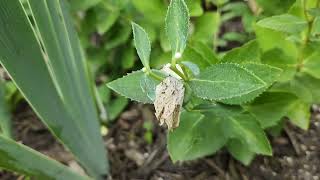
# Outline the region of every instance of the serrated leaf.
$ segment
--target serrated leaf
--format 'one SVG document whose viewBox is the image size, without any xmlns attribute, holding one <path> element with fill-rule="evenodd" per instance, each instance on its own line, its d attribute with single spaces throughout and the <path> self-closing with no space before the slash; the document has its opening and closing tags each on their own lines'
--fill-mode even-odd
<svg viewBox="0 0 320 180">
<path fill-rule="evenodd" d="M 152 100 L 148 98 L 147 94 L 143 92 L 142 88 L 140 86 L 140 82 L 143 77 L 144 79 L 144 72 L 140 71 L 136 71 L 136 72 L 129 73 L 129 74 L 123 77 L 113 81 L 107 84 L 107 86 L 113 90 L 121 95 L 126 97 L 132 100 L 137 101 L 143 103 L 152 103 Z"/>
<path fill-rule="evenodd" d="M 172 132 L 169 132 L 168 137 L 168 150 L 171 158 L 174 162 L 179 161 L 191 160 L 208 155 L 212 154 L 224 146 L 227 141 L 223 134 L 223 132 L 219 125 L 220 123 L 220 119 L 216 119 L 208 118 L 201 114 L 200 113 L 182 112 L 180 119 L 180 126 Z"/>
<path fill-rule="evenodd" d="M 241 162 L 245 165 L 249 165 L 254 158 L 255 157 L 255 153 L 250 151 L 247 145 L 248 144 L 244 144 L 239 140 L 235 139 L 231 139 L 227 144 L 227 148 L 229 152 L 230 152 L 233 157 Z"/>
<path fill-rule="evenodd" d="M 269 28 L 278 31 L 290 33 L 298 33 L 305 29 L 307 27 L 307 23 L 305 20 L 295 16 L 288 14 L 284 14 L 280 15 L 269 17 L 261 20 L 256 24 L 262 27 Z"/>
<path fill-rule="evenodd" d="M 150 60 L 151 46 L 150 41 L 148 35 L 144 29 L 140 26 L 138 24 L 132 23 L 132 26 L 134 38 L 134 43 L 138 54 L 143 65 L 148 69 L 150 69 L 149 60 Z"/>
<path fill-rule="evenodd" d="M 280 77 L 279 77 L 278 81 L 283 82 L 291 80 L 294 76 L 296 72 L 296 59 L 292 57 L 285 54 L 282 50 L 278 48 L 274 48 L 274 49 L 269 50 L 264 53 L 263 54 L 261 58 L 261 62 L 272 66 L 277 67 L 283 70 Z"/>
<path fill-rule="evenodd" d="M 307 124 L 302 122 L 308 122 L 308 119 L 304 119 L 311 113 L 305 113 L 309 111 L 302 111 L 306 108 L 300 109 L 296 108 L 305 104 L 294 95 L 290 93 L 282 92 L 267 92 L 257 98 L 254 102 L 244 108 L 255 116 L 260 123 L 263 128 L 267 128 L 272 127 L 278 124 L 282 118 L 289 114 L 292 118 L 294 122 L 304 129 L 309 126 Z"/>
<path fill-rule="evenodd" d="M 316 78 L 320 79 L 320 53 L 318 52 L 316 52 L 311 55 L 311 56 L 304 60 L 304 63 L 302 67 L 302 72 L 305 72 L 310 75 Z"/>
<path fill-rule="evenodd" d="M 239 115 L 231 117 L 227 117 L 224 121 L 223 125 L 224 133 L 230 138 L 237 139 L 247 146 L 249 150 L 258 154 L 268 155 L 272 155 L 272 150 L 267 137 L 263 130 L 260 126 L 256 119 L 252 116 L 247 114 L 241 114 L 243 115 Z"/>
<path fill-rule="evenodd" d="M 141 77 L 140 83 L 140 87 L 141 85 L 142 90 L 148 97 L 153 103 L 156 97 L 156 86 L 158 85 L 157 81 L 153 80 L 150 76 L 146 75 L 144 75 L 142 79 Z"/>
<path fill-rule="evenodd" d="M 123 77 L 113 81 L 107 84 L 107 86 L 113 90 L 121 95 L 126 97 L 132 100 L 137 101 L 143 103 L 151 104 L 153 103 L 152 99 L 150 99 L 145 91 L 146 90 L 141 87 L 141 80 L 145 78 L 145 73 L 141 71 L 135 71 Z M 150 80 L 154 84 L 158 84 L 161 82 L 150 77 L 149 81 Z M 153 71 L 157 73 L 159 72 L 155 71 Z"/>
<path fill-rule="evenodd" d="M 8 170 L 17 172 L 28 176 L 32 179 L 54 179 L 61 180 L 66 179 L 89 180 L 89 177 L 79 175 L 72 171 L 67 167 L 63 165 L 52 159 L 48 158 L 41 154 L 25 146 L 7 138 L 1 135 L 0 136 L 0 167 Z"/>
<path fill-rule="evenodd" d="M 168 8 L 166 19 L 166 30 L 167 36 L 171 45 L 171 46 L 173 57 L 178 53 L 182 54 L 186 46 L 188 36 L 189 24 L 189 12 L 187 6 L 184 1 L 185 0 L 171 0 L 170 4 Z"/>
<path fill-rule="evenodd" d="M 211 66 L 202 72 L 199 77 L 193 79 L 188 83 L 196 96 L 206 99 L 215 100 L 229 99 L 246 95 L 263 88 L 266 86 L 266 83 L 257 76 L 252 73 L 252 72 L 241 66 L 236 64 L 217 64 Z"/>
<path fill-rule="evenodd" d="M 232 49 L 224 55 L 221 61 L 221 62 L 228 63 L 247 63 L 245 62 L 259 63 L 260 61 L 260 50 L 258 42 L 256 40 L 252 40 L 241 47 Z"/>
<path fill-rule="evenodd" d="M 261 88 L 251 92 L 245 95 L 228 99 L 221 100 L 220 102 L 222 102 L 228 104 L 241 104 L 246 103 L 253 100 L 253 99 L 261 94 L 269 88 L 280 76 L 282 72 L 281 69 L 270 66 L 269 65 L 259 64 L 247 63 L 249 64 L 243 64 L 242 66 L 253 73 L 254 74 L 261 79 L 265 83 L 264 87 Z"/>
</svg>

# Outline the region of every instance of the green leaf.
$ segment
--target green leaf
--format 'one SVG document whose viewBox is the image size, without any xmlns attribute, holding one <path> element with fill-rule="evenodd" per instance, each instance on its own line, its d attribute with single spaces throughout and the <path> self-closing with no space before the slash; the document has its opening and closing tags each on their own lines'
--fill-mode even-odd
<svg viewBox="0 0 320 180">
<path fill-rule="evenodd" d="M 269 28 L 278 31 L 289 33 L 298 33 L 305 29 L 307 27 L 307 23 L 305 20 L 295 16 L 288 14 L 284 14 L 280 15 L 269 17 L 261 20 L 256 24 L 262 27 Z"/>
<path fill-rule="evenodd" d="M 34 110 L 41 119 L 49 128 L 52 133 L 69 149 L 92 176 L 99 178 L 103 175 L 107 174 L 108 168 L 105 151 L 99 129 L 99 120 L 95 104 L 93 99 L 92 84 L 88 77 L 89 74 L 77 36 L 67 11 L 65 1 L 51 0 L 42 1 L 32 0 L 29 1 L 34 19 L 35 28 L 34 31 L 25 14 L 19 1 L 4 0 L 0 2 L 0 24 L 7 24 L 0 29 L 0 61 L 12 78 Z"/>
<path fill-rule="evenodd" d="M 174 162 L 179 161 L 187 160 L 191 160 L 208 155 L 212 154 L 224 146 L 227 141 L 223 134 L 223 129 L 220 128 L 220 119 L 215 119 L 207 117 L 199 113 L 182 112 L 180 126 L 172 132 L 169 132 L 168 137 L 168 150 L 171 158 Z"/>
<path fill-rule="evenodd" d="M 186 0 L 187 7 L 189 7 L 190 12 L 190 16 L 192 17 L 196 17 L 201 16 L 204 12 L 202 8 L 202 1 L 200 0 Z"/>
<path fill-rule="evenodd" d="M 136 71 L 116 80 L 112 81 L 106 85 L 113 90 L 121 95 L 133 100 L 136 101 L 143 103 L 147 103 L 151 104 L 154 102 L 148 97 L 148 93 L 146 93 L 146 89 L 141 87 L 141 82 L 145 77 L 145 73 L 141 71 Z M 149 83 L 155 84 L 159 84 L 161 82 L 152 78 L 148 78 Z M 151 97 L 152 97 L 150 93 L 149 95 Z"/>
<path fill-rule="evenodd" d="M 120 45 L 126 44 L 131 35 L 131 27 L 126 24 L 115 24 L 111 30 L 109 31 L 111 32 L 106 33 L 105 37 L 107 42 L 109 42 L 104 45 L 105 50 L 110 50 Z"/>
<path fill-rule="evenodd" d="M 212 50 L 208 46 L 201 42 L 193 42 L 187 46 L 181 59 L 181 60 L 185 61 L 189 61 L 193 63 L 198 65 L 200 69 L 204 69 L 211 65 L 212 64 L 214 64 L 218 62 L 218 60 L 216 56 Z"/>
<path fill-rule="evenodd" d="M 241 104 L 246 103 L 253 100 L 254 98 L 258 96 L 269 88 L 279 77 L 282 71 L 280 69 L 270 66 L 262 64 L 257 64 L 249 63 L 247 64 L 243 64 L 243 67 L 250 71 L 258 77 L 265 82 L 265 86 L 263 88 L 257 89 L 257 90 L 242 96 L 229 99 L 223 100 L 221 102 L 229 104 Z"/>
<path fill-rule="evenodd" d="M 281 49 L 285 54 L 287 56 L 289 56 L 295 59 L 297 59 L 299 50 L 297 48 L 296 44 L 293 42 L 288 40 L 287 35 L 286 37 L 285 33 L 266 28 L 261 27 L 256 25 L 255 27 L 255 31 L 258 42 L 261 49 L 265 52 L 272 49 L 277 48 Z"/>
<path fill-rule="evenodd" d="M 166 35 L 166 31 L 165 29 L 161 29 L 160 32 L 159 39 L 160 37 L 160 45 L 163 51 L 165 52 L 169 52 L 171 49 L 170 43 Z"/>
<path fill-rule="evenodd" d="M 121 63 L 121 67 L 124 69 L 130 69 L 134 67 L 135 62 L 136 58 L 136 54 L 134 53 L 136 53 L 134 47 L 130 45 L 128 46 L 123 47 L 126 49 L 122 49 L 122 54 L 120 56 Z"/>
<path fill-rule="evenodd" d="M 243 108 L 239 107 L 241 106 L 227 105 L 218 103 L 214 103 L 210 102 L 211 103 L 205 103 L 194 107 L 193 110 L 198 111 L 204 113 L 209 112 L 212 117 L 218 117 L 223 118 L 227 116 L 235 116 L 240 114 L 244 112 Z"/>
<path fill-rule="evenodd" d="M 245 42 L 246 42 L 247 38 L 248 38 L 247 35 L 243 34 L 244 33 L 234 32 L 225 32 L 227 33 L 223 34 L 222 39 L 226 40 L 227 41 L 231 41 L 238 42 L 242 44 Z"/>
<path fill-rule="evenodd" d="M 96 5 L 103 0 L 70 0 L 70 3 L 73 11 L 85 10 L 90 8 Z"/>
<path fill-rule="evenodd" d="M 320 15 L 320 8 L 319 7 L 317 8 L 312 8 L 308 10 L 308 13 L 311 15 L 315 17 L 319 17 Z"/>
<path fill-rule="evenodd" d="M 143 16 L 148 22 L 154 24 L 158 26 L 162 25 L 164 22 L 163 17 L 165 16 L 166 12 L 166 4 L 161 0 L 147 0 L 149 1 L 143 0 L 133 0 L 131 1 L 134 6 Z"/>
<path fill-rule="evenodd" d="M 274 48 L 274 49 L 269 50 L 264 53 L 263 54 L 261 58 L 261 62 L 272 66 L 277 67 L 283 70 L 282 74 L 281 75 L 278 79 L 278 81 L 283 82 L 285 82 L 291 80 L 294 76 L 296 72 L 296 59 L 292 57 L 285 54 L 282 50 L 278 48 Z"/>
<path fill-rule="evenodd" d="M 118 9 L 114 9 L 110 10 L 101 3 L 99 4 L 93 8 L 93 10 L 95 14 L 96 20 L 96 22 L 95 22 L 98 33 L 102 35 L 109 31 L 111 27 L 115 24 L 120 15 L 120 11 Z"/>
<path fill-rule="evenodd" d="M 145 74 L 141 79 L 140 81 L 140 85 L 142 90 L 153 103 L 156 97 L 156 87 L 158 84 L 158 82 L 153 79 L 149 76 Z"/>
<path fill-rule="evenodd" d="M 308 128 L 308 123 L 310 114 L 309 110 L 305 111 L 306 104 L 304 103 L 296 96 L 290 93 L 282 92 L 267 92 L 259 97 L 252 103 L 244 108 L 246 109 L 257 118 L 263 128 L 268 128 L 277 125 L 283 117 L 287 116 L 289 113 L 291 118 L 292 116 L 292 121 L 300 127 L 304 129 Z M 302 107 L 302 109 L 298 109 L 297 107 Z"/>
<path fill-rule="evenodd" d="M 241 162 L 245 165 L 249 165 L 254 158 L 255 157 L 255 153 L 250 151 L 247 145 L 242 143 L 240 140 L 234 139 L 230 139 L 227 145 L 228 152 L 229 151 L 233 157 Z"/>
<path fill-rule="evenodd" d="M 258 42 L 255 40 L 253 40 L 238 48 L 235 48 L 226 53 L 223 57 L 221 61 L 221 62 L 230 63 L 243 63 L 248 62 L 259 63 L 260 61 L 260 51 Z"/>
<path fill-rule="evenodd" d="M 216 12 L 206 12 L 206 13 L 196 19 L 195 22 L 194 26 L 195 28 L 194 33 L 193 33 L 191 38 L 195 41 L 199 41 L 207 44 L 212 45 L 213 42 L 216 41 L 217 36 L 219 31 L 220 25 L 220 14 Z"/>
<path fill-rule="evenodd" d="M 309 100 L 309 103 L 320 103 L 320 90 L 319 92 L 320 86 L 320 80 L 311 76 L 307 74 L 300 74 L 295 77 L 293 86 L 292 86 L 294 90 L 292 90 L 296 93 L 298 97 L 302 98 L 302 100 Z M 297 89 L 296 87 L 298 86 L 302 88 L 301 89 Z"/>
<path fill-rule="evenodd" d="M 196 96 L 206 99 L 215 100 L 223 100 L 235 98 L 241 98 L 243 101 L 247 99 L 242 99 L 243 96 L 249 95 L 252 93 L 265 88 L 269 84 L 264 81 L 258 76 L 252 73 L 256 71 L 249 70 L 242 66 L 235 64 L 218 64 L 211 66 L 202 72 L 201 72 L 199 77 L 192 79 L 189 83 L 191 88 Z"/>
<path fill-rule="evenodd" d="M 188 36 L 189 24 L 189 12 L 187 6 L 184 1 L 185 0 L 171 0 L 170 4 L 168 8 L 166 19 L 166 30 L 169 41 L 171 45 L 171 46 L 173 57 L 178 53 L 182 54 L 186 46 Z"/>
<path fill-rule="evenodd" d="M 109 114 L 108 113 L 109 118 L 111 121 L 118 117 L 119 115 L 125 108 L 128 104 L 128 99 L 124 97 L 119 97 L 115 99 L 116 100 L 111 101 L 109 105 L 107 106 L 107 110 Z"/>
<path fill-rule="evenodd" d="M 236 139 L 240 141 L 246 146 L 247 146 L 250 151 L 259 154 L 268 155 L 272 155 L 272 150 L 266 135 L 263 130 L 260 126 L 256 119 L 252 116 L 247 114 L 241 114 L 243 115 L 239 115 L 231 117 L 231 116 L 225 119 L 223 125 L 224 132 L 229 138 Z"/>
<path fill-rule="evenodd" d="M 263 13 L 268 14 L 266 15 L 271 15 L 284 13 L 288 11 L 288 10 L 295 1 L 296 0 L 275 0 L 271 1 L 265 0 L 257 0 L 258 5 L 263 9 Z"/>
<path fill-rule="evenodd" d="M 67 167 L 61 164 L 56 161 L 46 157 L 43 155 L 21 144 L 15 142 L 1 135 L 0 136 L 0 167 L 9 170 L 13 171 L 29 176 L 33 179 L 55 179 L 59 180 L 70 179 L 89 180 L 89 177 L 81 176 L 72 171 Z"/>
<path fill-rule="evenodd" d="M 304 72 L 316 78 L 320 79 L 320 53 L 318 52 L 316 52 L 311 55 L 311 56 L 304 60 L 304 64 L 302 68 L 302 72 Z"/>
<path fill-rule="evenodd" d="M 287 113 L 287 115 L 290 121 L 294 124 L 302 129 L 307 130 L 308 130 L 310 123 L 311 114 L 310 111 L 310 104 L 308 104 L 300 100 L 298 100 L 293 103 L 291 107 Z"/>
<path fill-rule="evenodd" d="M 137 50 L 137 52 L 143 65 L 148 69 L 150 69 L 149 61 L 150 59 L 151 48 L 150 41 L 148 35 L 142 27 L 134 23 L 132 23 L 132 26 L 134 38 L 134 43 Z"/>
<path fill-rule="evenodd" d="M 9 138 L 13 138 L 12 135 L 11 118 L 10 120 L 11 116 L 9 110 L 9 108 L 5 96 L 6 98 L 6 92 L 5 85 L 0 76 L 0 133 L 4 135 L 5 137 Z"/>
</svg>

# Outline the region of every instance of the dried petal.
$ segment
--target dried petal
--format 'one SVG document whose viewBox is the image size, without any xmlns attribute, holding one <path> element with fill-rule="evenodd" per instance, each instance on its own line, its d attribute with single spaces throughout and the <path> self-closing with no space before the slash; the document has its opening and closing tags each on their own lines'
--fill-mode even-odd
<svg viewBox="0 0 320 180">
<path fill-rule="evenodd" d="M 156 87 L 156 98 L 154 104 L 154 105 L 156 112 L 155 114 L 157 118 L 160 122 L 160 125 L 166 124 L 169 130 L 171 130 L 178 127 L 179 125 L 180 117 L 180 113 L 183 101 L 185 88 L 184 89 L 183 83 L 182 81 L 170 76 L 166 78 Z"/>
</svg>

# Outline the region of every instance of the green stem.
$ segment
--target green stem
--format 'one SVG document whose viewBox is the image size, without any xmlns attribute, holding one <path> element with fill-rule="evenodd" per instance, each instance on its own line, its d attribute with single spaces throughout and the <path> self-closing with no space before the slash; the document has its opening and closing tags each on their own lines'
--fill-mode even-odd
<svg viewBox="0 0 320 180">
<path fill-rule="evenodd" d="M 301 46 L 300 45 L 300 50 L 298 59 L 297 70 L 299 72 L 303 66 L 304 60 L 303 53 L 305 49 L 310 41 L 312 31 L 315 18 L 316 17 L 311 17 L 311 19 L 310 20 L 308 15 L 307 8 L 307 0 L 304 0 L 303 3 L 303 8 L 305 19 L 307 20 L 308 26 L 307 32 L 304 40 Z M 320 0 L 317 0 L 316 7 L 319 7 L 320 3 Z"/>
<path fill-rule="evenodd" d="M 176 73 L 178 75 L 184 80 L 187 81 L 188 80 L 186 76 L 180 71 L 177 69 L 175 65 L 174 66 L 172 65 L 171 64 L 170 69 Z"/>
<path fill-rule="evenodd" d="M 159 76 L 150 70 L 145 72 L 147 73 L 146 74 L 151 77 L 159 81 L 163 81 L 164 78 Z"/>
</svg>

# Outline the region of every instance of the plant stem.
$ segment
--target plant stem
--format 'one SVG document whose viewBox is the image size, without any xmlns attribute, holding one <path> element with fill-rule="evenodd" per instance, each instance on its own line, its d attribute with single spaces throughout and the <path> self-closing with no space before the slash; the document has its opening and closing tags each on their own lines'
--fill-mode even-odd
<svg viewBox="0 0 320 180">
<path fill-rule="evenodd" d="M 163 81 L 164 78 L 159 76 L 150 70 L 148 71 L 147 69 L 146 73 L 147 75 L 159 81 Z"/>
<path fill-rule="evenodd" d="M 172 64 L 170 67 L 170 69 L 176 73 L 178 75 L 185 81 L 189 80 L 188 79 L 181 71 L 177 69 L 176 65 L 173 66 Z"/>
<path fill-rule="evenodd" d="M 304 57 L 303 56 L 303 52 L 307 46 L 310 41 L 312 31 L 314 23 L 315 17 L 311 17 L 311 19 L 310 20 L 308 15 L 307 8 L 307 0 L 304 0 L 303 3 L 303 8 L 305 19 L 307 20 L 308 26 L 307 32 L 304 40 L 301 46 L 300 47 L 300 51 L 298 59 L 297 70 L 299 72 L 303 66 Z M 316 7 L 319 7 L 320 3 L 320 0 L 317 0 Z"/>
</svg>

